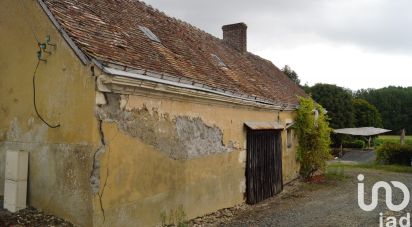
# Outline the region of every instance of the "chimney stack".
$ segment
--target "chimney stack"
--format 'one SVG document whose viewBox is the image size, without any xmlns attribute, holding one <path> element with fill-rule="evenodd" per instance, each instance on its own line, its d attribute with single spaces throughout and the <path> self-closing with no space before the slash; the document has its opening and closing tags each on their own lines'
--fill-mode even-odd
<svg viewBox="0 0 412 227">
<path fill-rule="evenodd" d="M 222 27 L 223 33 L 223 40 L 234 48 L 243 53 L 247 51 L 247 25 L 244 23 L 238 23 L 234 24 L 225 25 Z"/>
</svg>

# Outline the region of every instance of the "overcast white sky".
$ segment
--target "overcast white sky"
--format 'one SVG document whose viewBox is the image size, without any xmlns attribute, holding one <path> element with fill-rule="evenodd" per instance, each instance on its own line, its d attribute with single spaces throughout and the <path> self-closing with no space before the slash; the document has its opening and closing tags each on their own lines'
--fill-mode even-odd
<svg viewBox="0 0 412 227">
<path fill-rule="evenodd" d="M 278 0 L 210 0 L 206 1 L 184 0 L 143 0 L 147 3 L 173 17 L 178 18 L 190 23 L 215 36 L 222 38 L 221 25 L 244 21 L 248 26 L 248 50 L 270 60 L 281 69 L 286 63 L 297 72 L 302 82 L 311 85 L 321 82 L 334 84 L 355 90 L 362 88 L 378 88 L 390 85 L 403 86 L 412 86 L 412 0 Z"/>
</svg>

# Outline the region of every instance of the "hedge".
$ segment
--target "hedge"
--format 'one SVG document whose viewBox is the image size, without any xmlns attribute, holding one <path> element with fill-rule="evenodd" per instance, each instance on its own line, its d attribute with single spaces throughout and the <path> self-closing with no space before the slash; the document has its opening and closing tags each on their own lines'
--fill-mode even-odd
<svg viewBox="0 0 412 227">
<path fill-rule="evenodd" d="M 342 145 L 345 148 L 356 148 L 363 149 L 365 146 L 365 141 L 361 140 L 354 140 L 352 141 L 344 141 Z"/>
<path fill-rule="evenodd" d="M 397 143 L 387 142 L 385 142 L 385 143 L 379 146 L 376 150 L 376 161 L 381 164 L 393 164 L 406 165 L 410 166 L 411 164 L 412 152 L 412 146 L 410 145 L 401 145 Z"/>
</svg>

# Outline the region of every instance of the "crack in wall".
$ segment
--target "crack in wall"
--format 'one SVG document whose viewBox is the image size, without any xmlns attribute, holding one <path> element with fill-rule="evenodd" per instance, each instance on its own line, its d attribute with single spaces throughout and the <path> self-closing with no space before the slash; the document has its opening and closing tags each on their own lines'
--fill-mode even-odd
<svg viewBox="0 0 412 227">
<path fill-rule="evenodd" d="M 103 121 L 100 119 L 98 119 L 98 129 L 100 140 L 100 144 L 93 157 L 93 162 L 92 169 L 90 177 L 90 184 L 92 188 L 93 193 L 97 194 L 99 198 L 100 207 L 102 212 L 103 218 L 103 223 L 105 220 L 105 214 L 103 206 L 102 199 L 103 194 L 107 181 L 108 175 L 106 176 L 106 180 L 101 193 L 99 195 L 100 185 L 100 157 L 106 150 L 106 143 L 105 136 L 103 130 L 103 125 L 102 127 Z"/>
<path fill-rule="evenodd" d="M 105 152 L 106 148 L 106 143 L 103 130 L 102 127 L 102 120 L 98 119 L 98 130 L 100 138 L 100 144 L 98 148 L 95 152 L 93 158 L 93 162 L 91 174 L 90 179 L 90 183 L 92 187 L 92 189 L 94 193 L 98 193 L 99 192 L 100 182 L 100 155 Z"/>
<path fill-rule="evenodd" d="M 109 169 L 107 168 L 106 178 L 100 194 L 98 192 L 97 194 L 99 198 L 100 207 L 103 217 L 103 224 L 105 221 L 105 211 L 104 209 L 102 200 L 105 189 L 107 185 L 107 181 L 109 176 Z"/>
</svg>

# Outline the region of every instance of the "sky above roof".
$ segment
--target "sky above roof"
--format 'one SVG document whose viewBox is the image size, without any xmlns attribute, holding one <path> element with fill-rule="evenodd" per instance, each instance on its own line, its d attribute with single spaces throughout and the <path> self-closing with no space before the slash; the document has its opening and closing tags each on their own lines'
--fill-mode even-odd
<svg viewBox="0 0 412 227">
<path fill-rule="evenodd" d="M 214 0 L 204 1 L 182 0 L 145 0 L 145 2 L 173 17 L 183 20 L 217 37 L 222 38 L 221 26 L 229 23 L 245 22 L 248 26 L 248 51 L 255 53 L 271 61 L 280 68 L 287 64 L 297 72 L 303 84 L 327 83 L 334 84 L 355 90 L 363 88 L 379 88 L 391 85 L 398 86 L 412 86 L 412 15 L 409 11 L 412 7 L 412 0 L 316 0 L 312 1 L 302 0 L 258 0 L 254 1 L 240 0 Z"/>
</svg>

